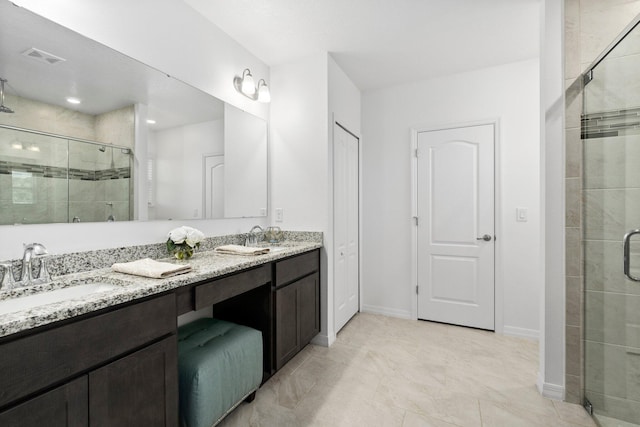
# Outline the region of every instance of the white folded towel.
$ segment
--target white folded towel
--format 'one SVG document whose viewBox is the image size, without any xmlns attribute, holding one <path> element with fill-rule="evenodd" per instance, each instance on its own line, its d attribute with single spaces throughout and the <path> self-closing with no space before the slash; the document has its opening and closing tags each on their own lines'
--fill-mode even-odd
<svg viewBox="0 0 640 427">
<path fill-rule="evenodd" d="M 252 256 L 253 255 L 260 255 L 269 253 L 270 249 L 268 248 L 250 247 L 238 245 L 225 245 L 214 248 L 214 251 L 218 253 L 224 254 Z"/>
<path fill-rule="evenodd" d="M 134 275 L 153 278 L 166 278 L 190 272 L 193 268 L 188 264 L 180 265 L 164 262 L 159 262 L 148 258 L 135 261 L 123 263 L 116 263 L 111 266 L 112 270 L 118 272 Z"/>
</svg>

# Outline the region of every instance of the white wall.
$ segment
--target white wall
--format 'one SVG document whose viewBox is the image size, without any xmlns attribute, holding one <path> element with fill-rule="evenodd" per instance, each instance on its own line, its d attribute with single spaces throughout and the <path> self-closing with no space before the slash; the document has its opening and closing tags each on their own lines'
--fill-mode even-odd
<svg viewBox="0 0 640 427">
<path fill-rule="evenodd" d="M 219 154 L 224 154 L 224 124 L 222 119 L 176 127 L 151 133 L 150 138 L 156 164 L 155 178 L 156 204 L 153 218 L 161 219 L 176 218 L 203 218 L 203 205 L 202 200 L 204 192 L 203 186 L 204 180 L 203 155 L 214 153 Z M 177 173 L 177 171 L 187 171 L 187 173 Z"/>
<path fill-rule="evenodd" d="M 328 144 L 329 151 L 328 156 L 328 162 L 329 166 L 328 177 L 329 198 L 327 202 L 328 216 L 328 228 L 325 234 L 325 244 L 327 248 L 327 273 L 330 285 L 327 289 L 327 293 L 323 295 L 321 303 L 328 307 L 327 318 L 327 331 L 330 344 L 336 337 L 334 313 L 334 282 L 333 278 L 334 270 L 333 262 L 335 249 L 333 211 L 334 207 L 333 200 L 333 155 L 334 121 L 338 123 L 360 138 L 360 150 L 362 149 L 361 128 L 361 92 L 329 54 L 328 59 L 328 118 L 327 122 L 329 139 Z M 364 292 L 362 288 L 362 280 L 360 280 L 361 287 L 360 294 Z M 363 216 L 360 208 L 360 218 Z M 359 181 L 363 179 L 360 174 Z"/>
<path fill-rule="evenodd" d="M 271 68 L 272 90 L 277 96 L 272 96 L 271 109 L 271 156 L 272 202 L 271 209 L 282 208 L 284 213 L 284 220 L 280 226 L 284 229 L 307 230 L 325 230 L 327 226 L 327 179 L 328 161 L 326 116 L 327 112 L 327 56 L 325 52 L 294 63 L 276 66 Z"/>
<path fill-rule="evenodd" d="M 255 78 L 270 81 L 269 68 L 260 60 L 184 3 L 176 0 L 96 0 L 88 2 L 81 0 L 15 0 L 17 4 L 158 69 L 236 106 L 268 120 L 269 106 L 249 100 L 236 92 L 233 86 L 233 77 L 242 73 L 243 68 L 250 68 Z M 267 218 L 250 219 L 132 222 L 7 226 L 0 227 L 0 234 L 3 243 L 0 247 L 0 259 L 19 258 L 22 253 L 22 243 L 38 241 L 46 245 L 53 254 L 138 244 L 163 242 L 170 228 L 183 224 L 199 228 L 207 235 L 247 232 L 254 224 L 267 225 Z"/>
<path fill-rule="evenodd" d="M 539 324 L 538 306 L 531 301 L 538 301 L 541 286 L 540 267 L 539 110 L 539 65 L 536 59 L 364 93 L 362 99 L 363 161 L 363 262 L 364 310 L 403 317 L 412 317 L 412 301 L 415 284 L 411 283 L 411 235 L 414 229 L 411 216 L 410 128 L 445 125 L 486 120 L 499 119 L 499 181 L 497 215 L 501 220 L 501 227 L 496 230 L 501 256 L 501 269 L 496 271 L 497 289 L 503 288 L 503 295 L 496 295 L 496 301 L 503 300 L 502 311 L 497 317 L 504 320 L 495 328 L 509 334 L 537 337 Z M 527 207 L 529 214 L 529 222 L 516 222 L 515 207 Z"/>
<path fill-rule="evenodd" d="M 333 326 L 332 211 L 332 129 L 334 116 L 355 133 L 360 132 L 360 92 L 328 54 L 323 53 L 308 57 L 294 63 L 276 66 L 271 69 L 271 87 L 274 94 L 271 104 L 271 158 L 272 218 L 276 218 L 273 209 L 283 209 L 284 219 L 280 226 L 285 229 L 322 231 L 324 235 L 324 247 L 321 254 L 322 270 L 321 284 L 322 328 L 320 336 L 316 339 L 316 343 L 329 344 L 336 338 Z"/>
<path fill-rule="evenodd" d="M 276 66 L 271 69 L 271 88 L 273 93 L 271 105 L 270 140 L 270 175 L 272 192 L 271 197 L 271 217 L 275 218 L 275 209 L 283 209 L 283 222 L 276 224 L 285 229 L 289 229 L 327 232 L 329 223 L 327 206 L 328 196 L 328 148 L 327 117 L 328 105 L 327 56 L 325 52 L 293 63 Z M 332 306 L 327 304 L 327 289 L 333 286 L 325 273 L 321 274 L 321 304 L 322 310 L 321 329 L 322 341 L 329 343 L 327 328 L 327 313 L 332 312 Z M 321 261 L 323 273 L 327 270 L 327 246 L 321 250 Z"/>
<path fill-rule="evenodd" d="M 562 1 L 544 0 L 542 4 L 540 115 L 541 119 L 541 186 L 542 190 L 541 203 L 542 221 L 541 234 L 542 238 L 541 253 L 543 264 L 542 272 L 544 279 L 539 306 L 540 318 L 540 369 L 538 379 L 538 389 L 543 395 L 560 399 L 564 397 L 565 335 L 565 270 L 564 187 L 564 119 L 563 34 L 564 22 Z"/>
</svg>

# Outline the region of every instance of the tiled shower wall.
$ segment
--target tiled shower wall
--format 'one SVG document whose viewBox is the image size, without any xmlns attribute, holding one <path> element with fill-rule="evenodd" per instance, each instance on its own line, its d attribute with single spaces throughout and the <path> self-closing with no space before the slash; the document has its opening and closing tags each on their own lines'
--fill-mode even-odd
<svg viewBox="0 0 640 427">
<path fill-rule="evenodd" d="M 581 74 L 632 20 L 640 11 L 640 0 L 565 0 L 565 84 L 566 94 L 565 132 L 566 173 L 565 178 L 566 210 L 566 384 L 566 401 L 582 404 L 584 384 L 584 363 L 582 346 L 584 306 L 583 298 L 584 292 L 582 234 L 583 236 L 582 175 L 582 142 L 580 138 L 580 115 L 582 111 L 583 97 Z"/>
<path fill-rule="evenodd" d="M 0 124 L 13 126 L 105 143 L 104 151 L 98 150 L 101 146 L 30 133 L 0 129 L 0 224 L 68 222 L 77 217 L 83 222 L 106 221 L 110 214 L 118 220 L 128 220 L 132 218 L 131 189 L 131 171 L 128 154 L 116 148 L 112 153 L 108 143 L 134 148 L 134 107 L 130 106 L 95 116 L 81 113 L 61 107 L 14 96 L 8 96 L 5 103 L 15 110 L 14 114 L 0 114 Z M 28 188 L 16 190 L 15 179 L 11 174 L 13 170 L 27 172 L 31 176 L 22 180 Z M 28 200 L 20 200 L 16 191 L 28 193 Z M 67 167 L 70 173 L 67 181 Z"/>
</svg>

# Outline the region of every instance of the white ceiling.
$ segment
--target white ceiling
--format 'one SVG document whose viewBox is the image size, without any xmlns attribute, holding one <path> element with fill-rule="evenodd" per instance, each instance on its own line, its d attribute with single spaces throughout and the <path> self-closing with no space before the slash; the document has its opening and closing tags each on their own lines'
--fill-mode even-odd
<svg viewBox="0 0 640 427">
<path fill-rule="evenodd" d="M 335 60 L 361 90 L 373 89 L 532 58 L 538 56 L 540 0 L 232 0 L 183 0 L 270 66 L 291 62 L 317 52 L 330 52 Z"/>
<path fill-rule="evenodd" d="M 223 109 L 222 101 L 98 43 L 37 15 L 6 1 L 0 1 L 0 77 L 7 79 L 6 93 L 94 115 L 100 114 L 138 103 L 147 105 L 149 117 L 156 120 L 155 131 L 189 123 L 197 123 L 222 117 Z M 66 60 L 53 66 L 23 55 L 29 48 L 36 48 Z M 82 100 L 81 105 L 72 105 L 65 102 L 68 95 Z M 11 118 L 1 114 L 0 119 L 3 123 Z M 7 99 L 6 105 L 17 110 Z"/>
</svg>

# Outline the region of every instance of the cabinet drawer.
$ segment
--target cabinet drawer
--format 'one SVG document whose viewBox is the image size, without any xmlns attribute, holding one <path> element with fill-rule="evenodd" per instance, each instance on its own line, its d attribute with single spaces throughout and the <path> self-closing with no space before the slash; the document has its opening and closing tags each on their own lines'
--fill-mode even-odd
<svg viewBox="0 0 640 427">
<path fill-rule="evenodd" d="M 176 332 L 176 305 L 174 293 L 162 296 L 62 326 L 25 337 L 0 345 L 0 407 L 7 405 L 13 401 L 80 373 L 165 335 Z"/>
<path fill-rule="evenodd" d="M 7 427 L 33 427 L 54 426 L 83 427 L 88 425 L 88 393 L 87 376 L 85 375 L 73 381 L 25 402 L 4 412 L 0 412 L 0 425 Z"/>
<path fill-rule="evenodd" d="M 271 265 L 268 264 L 251 270 L 199 285 L 195 287 L 195 309 L 199 310 L 248 291 L 271 282 Z"/>
<path fill-rule="evenodd" d="M 319 250 L 314 250 L 311 252 L 299 255 L 276 262 L 276 288 L 299 278 L 319 270 Z"/>
</svg>

